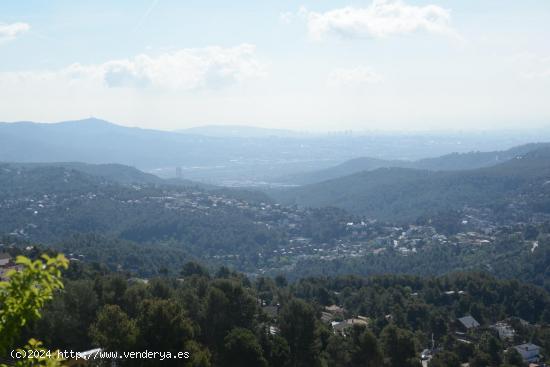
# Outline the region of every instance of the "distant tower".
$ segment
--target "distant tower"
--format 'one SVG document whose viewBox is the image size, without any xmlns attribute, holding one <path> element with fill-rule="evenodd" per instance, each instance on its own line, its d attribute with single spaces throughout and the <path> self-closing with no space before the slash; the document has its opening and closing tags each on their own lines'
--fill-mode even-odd
<svg viewBox="0 0 550 367">
<path fill-rule="evenodd" d="M 177 168 L 176 166 L 176 178 L 181 179 L 182 179 L 182 168 L 178 166 Z"/>
</svg>

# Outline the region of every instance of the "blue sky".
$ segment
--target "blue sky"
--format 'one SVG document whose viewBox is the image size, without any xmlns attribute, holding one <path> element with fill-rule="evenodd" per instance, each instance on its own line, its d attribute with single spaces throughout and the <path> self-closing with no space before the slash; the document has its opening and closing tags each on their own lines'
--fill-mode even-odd
<svg viewBox="0 0 550 367">
<path fill-rule="evenodd" d="M 239 124 L 305 130 L 363 130 L 486 129 L 550 125 L 550 1 L 467 0 L 281 1 L 87 1 L 43 1 L 0 2 L 0 121 L 28 120 L 55 121 L 95 116 L 126 125 L 165 129 L 175 129 L 207 124 Z"/>
</svg>

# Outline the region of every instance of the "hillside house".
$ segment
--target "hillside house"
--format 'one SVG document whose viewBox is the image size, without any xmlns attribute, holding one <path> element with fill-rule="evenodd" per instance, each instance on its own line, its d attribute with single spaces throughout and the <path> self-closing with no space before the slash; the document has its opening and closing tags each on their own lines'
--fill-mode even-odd
<svg viewBox="0 0 550 367">
<path fill-rule="evenodd" d="M 11 257 L 9 254 L 5 253 L 0 253 L 0 267 L 4 267 L 8 265 L 11 261 Z"/>
<path fill-rule="evenodd" d="M 531 363 L 535 363 L 539 361 L 541 357 L 540 352 L 541 347 L 531 343 L 527 343 L 519 345 L 513 347 L 522 357 L 525 362 Z"/>
<path fill-rule="evenodd" d="M 16 271 L 17 267 L 12 261 L 12 259 L 10 255 L 5 253 L 0 253 L 0 281 L 7 281 L 6 273 L 10 270 L 14 269 Z"/>
<path fill-rule="evenodd" d="M 327 306 L 325 307 L 325 311 L 330 313 L 334 315 L 338 315 L 343 316 L 345 311 L 344 308 L 340 307 L 336 305 L 330 305 L 332 306 Z"/>
<path fill-rule="evenodd" d="M 459 326 L 465 331 L 469 331 L 474 330 L 480 327 L 480 323 L 474 318 L 471 316 L 465 316 L 458 319 L 459 323 Z"/>
<path fill-rule="evenodd" d="M 498 334 L 498 335 L 501 340 L 512 340 L 515 335 L 515 331 L 508 323 L 504 322 L 497 322 L 497 323 L 491 326 L 491 328 L 495 330 Z"/>
<path fill-rule="evenodd" d="M 369 323 L 369 319 L 363 316 L 359 316 L 356 318 L 351 318 L 340 322 L 334 321 L 331 323 L 333 330 L 334 334 L 339 334 L 346 337 L 348 331 L 355 326 L 362 326 L 367 327 Z"/>
</svg>

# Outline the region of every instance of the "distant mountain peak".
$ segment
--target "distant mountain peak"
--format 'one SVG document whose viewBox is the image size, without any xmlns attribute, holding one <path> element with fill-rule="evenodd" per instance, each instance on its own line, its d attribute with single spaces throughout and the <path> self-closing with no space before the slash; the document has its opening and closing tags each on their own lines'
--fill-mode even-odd
<svg viewBox="0 0 550 367">
<path fill-rule="evenodd" d="M 101 119 L 94 117 L 90 117 L 88 118 L 81 119 L 77 120 L 74 120 L 61 122 L 58 124 L 68 124 L 97 125 L 95 126 L 99 125 L 106 126 L 104 125 L 113 126 L 117 126 L 117 125 L 113 123 L 106 120 Z"/>
</svg>

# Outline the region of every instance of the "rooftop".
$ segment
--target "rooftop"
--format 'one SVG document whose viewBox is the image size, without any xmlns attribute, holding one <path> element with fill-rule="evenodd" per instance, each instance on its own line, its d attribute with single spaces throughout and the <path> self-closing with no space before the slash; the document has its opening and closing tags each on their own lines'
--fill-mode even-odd
<svg viewBox="0 0 550 367">
<path fill-rule="evenodd" d="M 471 316 L 465 316 L 463 317 L 458 319 L 462 325 L 468 329 L 475 328 L 479 327 L 480 325 L 478 321 L 474 318 Z"/>
</svg>

